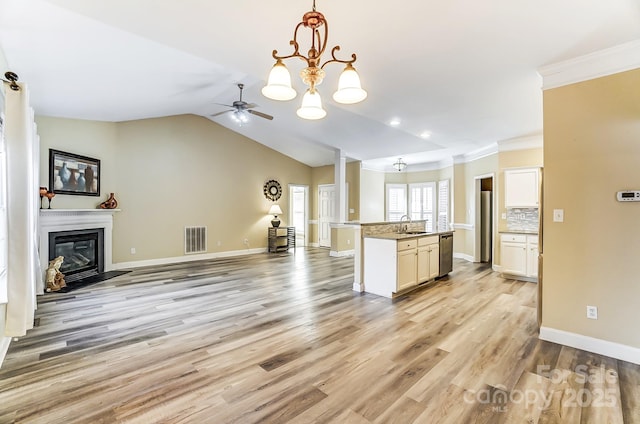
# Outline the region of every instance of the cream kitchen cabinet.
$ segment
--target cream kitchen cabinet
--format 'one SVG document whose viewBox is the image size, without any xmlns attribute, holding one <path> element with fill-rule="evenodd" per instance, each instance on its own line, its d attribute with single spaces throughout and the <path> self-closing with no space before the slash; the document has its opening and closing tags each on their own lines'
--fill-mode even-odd
<svg viewBox="0 0 640 424">
<path fill-rule="evenodd" d="M 516 169 L 507 169 L 504 171 L 505 185 L 505 208 L 535 208 L 539 207 L 539 178 L 540 172 L 539 168 L 518 168 Z"/>
<path fill-rule="evenodd" d="M 501 262 L 501 269 L 502 273 L 510 275 L 525 277 L 532 279 L 537 278 L 538 260 L 538 236 L 534 235 L 503 233 L 500 238 Z"/>
<path fill-rule="evenodd" d="M 419 283 L 434 279 L 439 275 L 439 238 L 436 236 L 431 236 L 427 237 L 418 238 L 417 263 L 417 279 Z"/>
<path fill-rule="evenodd" d="M 365 291 L 387 297 L 391 297 L 395 294 L 408 290 L 422 283 L 436 278 L 439 273 L 439 237 L 435 235 L 395 239 L 364 238 L 364 273 Z"/>
</svg>

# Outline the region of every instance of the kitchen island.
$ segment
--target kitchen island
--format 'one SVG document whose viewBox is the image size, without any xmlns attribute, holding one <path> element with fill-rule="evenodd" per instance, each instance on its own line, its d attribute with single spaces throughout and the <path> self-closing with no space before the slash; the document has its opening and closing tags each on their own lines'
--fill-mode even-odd
<svg viewBox="0 0 640 424">
<path fill-rule="evenodd" d="M 362 291 L 391 298 L 403 294 L 450 272 L 452 232 L 451 230 L 431 232 L 424 231 L 425 221 L 414 221 L 409 223 L 385 222 L 381 223 L 359 224 L 357 228 L 360 234 L 356 237 L 355 272 L 354 290 Z M 440 268 L 441 238 L 444 244 L 442 251 L 446 256 L 442 270 Z"/>
</svg>

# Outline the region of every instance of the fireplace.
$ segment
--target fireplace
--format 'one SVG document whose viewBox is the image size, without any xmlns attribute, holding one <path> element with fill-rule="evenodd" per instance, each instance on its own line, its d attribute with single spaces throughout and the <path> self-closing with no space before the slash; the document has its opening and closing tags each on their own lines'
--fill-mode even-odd
<svg viewBox="0 0 640 424">
<path fill-rule="evenodd" d="M 87 249 L 93 249 L 96 245 L 101 245 L 102 253 L 95 256 L 95 260 L 98 264 L 97 273 L 102 275 L 114 271 L 112 260 L 112 242 L 113 214 L 119 211 L 118 209 L 40 209 L 40 264 L 43 278 L 37 283 L 37 294 L 44 294 L 46 270 L 50 259 L 60 255 L 65 257 L 63 264 L 68 266 L 72 262 L 65 253 L 50 252 L 50 233 L 58 233 L 72 235 L 73 233 L 80 234 L 84 237 L 86 232 L 102 232 L 102 241 L 98 240 L 81 239 L 74 243 L 64 244 L 60 248 L 67 249 L 72 253 L 78 253 L 83 257 L 77 256 L 73 262 L 78 264 L 78 268 L 83 268 L 82 264 L 85 260 Z M 76 275 L 71 271 L 62 271 L 65 276 L 65 281 L 69 282 L 67 275 L 72 279 L 90 280 L 95 277 L 84 278 L 81 273 L 88 269 L 76 269 Z"/>
<path fill-rule="evenodd" d="M 59 256 L 63 256 L 64 260 L 59 271 L 65 275 L 65 281 L 68 283 L 78 281 L 88 277 L 104 272 L 104 228 L 91 229 L 51 232 L 49 234 L 49 260 Z"/>
</svg>

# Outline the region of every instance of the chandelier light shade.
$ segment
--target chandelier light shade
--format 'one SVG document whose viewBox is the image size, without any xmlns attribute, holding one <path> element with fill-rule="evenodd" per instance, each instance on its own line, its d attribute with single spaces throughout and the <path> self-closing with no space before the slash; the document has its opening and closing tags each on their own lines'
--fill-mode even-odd
<svg viewBox="0 0 640 424">
<path fill-rule="evenodd" d="M 334 93 L 333 98 L 336 102 L 344 104 L 352 104 L 360 102 L 367 97 L 367 92 L 361 88 L 360 77 L 351 64 L 348 64 L 341 74 L 339 79 L 338 90 Z"/>
<path fill-rule="evenodd" d="M 297 111 L 297 115 L 305 119 L 320 119 L 326 116 L 326 112 L 322 107 L 320 96 L 316 89 L 317 85 L 321 84 L 325 76 L 324 67 L 330 63 L 340 63 L 346 65 L 339 79 L 338 90 L 334 93 L 333 98 L 336 102 L 344 104 L 355 104 L 367 98 L 367 92 L 362 89 L 359 76 L 352 64 L 356 61 L 356 55 L 352 54 L 350 59 L 345 60 L 339 59 L 334 55 L 341 49 L 338 44 L 331 49 L 331 58 L 322 63 L 321 57 L 327 48 L 328 24 L 323 14 L 317 11 L 314 0 L 312 11 L 305 13 L 295 28 L 293 39 L 289 42 L 294 49 L 293 54 L 280 56 L 277 50 L 273 51 L 272 55 L 276 62 L 269 75 L 267 84 L 262 90 L 262 94 L 268 98 L 283 101 L 290 100 L 296 97 L 296 92 L 291 85 L 291 75 L 282 61 L 291 58 L 298 58 L 306 62 L 307 67 L 300 72 L 300 76 L 303 82 L 309 87 L 303 98 L 302 105 Z M 306 56 L 300 53 L 300 47 L 298 41 L 298 32 L 302 27 L 307 28 L 311 31 L 311 45 Z"/>
<path fill-rule="evenodd" d="M 400 172 L 404 170 L 406 168 L 407 164 L 404 162 L 403 162 L 401 158 L 398 158 L 397 162 L 394 163 L 393 166 L 398 172 Z"/>
<path fill-rule="evenodd" d="M 297 92 L 291 87 L 291 76 L 288 70 L 279 58 L 269 74 L 267 86 L 262 88 L 262 93 L 264 96 L 274 100 L 285 101 L 291 100 L 297 96 Z"/>
<path fill-rule="evenodd" d="M 322 101 L 317 89 L 312 92 L 310 88 L 303 97 L 302 103 L 301 107 L 297 111 L 297 115 L 303 119 L 314 120 L 321 119 L 326 116 L 326 111 L 322 107 Z"/>
</svg>

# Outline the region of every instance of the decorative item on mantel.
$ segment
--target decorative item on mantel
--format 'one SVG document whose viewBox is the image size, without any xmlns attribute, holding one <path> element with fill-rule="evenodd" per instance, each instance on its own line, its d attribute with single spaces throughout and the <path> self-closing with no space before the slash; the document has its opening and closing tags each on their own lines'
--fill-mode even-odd
<svg viewBox="0 0 640 424">
<path fill-rule="evenodd" d="M 47 190 L 45 194 L 48 200 L 48 209 L 51 209 L 51 201 L 54 196 L 55 198 L 55 193 Z"/>
<path fill-rule="evenodd" d="M 64 256 L 59 256 L 49 261 L 49 266 L 46 271 L 46 292 L 57 291 L 67 286 L 64 278 L 64 274 L 60 273 L 60 268 L 64 260 Z"/>
<path fill-rule="evenodd" d="M 40 209 L 42 209 L 43 208 L 42 203 L 44 197 L 46 197 L 46 194 L 48 191 L 47 187 L 39 187 L 39 193 L 41 202 L 40 205 Z"/>
<path fill-rule="evenodd" d="M 272 225 L 274 228 L 280 227 L 279 226 L 281 222 L 279 218 L 277 216 L 278 214 L 282 214 L 283 212 L 278 204 L 273 204 L 270 208 L 269 213 L 268 211 L 269 214 L 274 215 L 274 219 L 270 221 Z"/>
<path fill-rule="evenodd" d="M 99 208 L 104 209 L 116 209 L 118 205 L 118 203 L 114 196 L 114 193 L 110 193 L 109 198 L 105 201 L 101 203 L 100 202 Z"/>
</svg>

